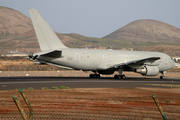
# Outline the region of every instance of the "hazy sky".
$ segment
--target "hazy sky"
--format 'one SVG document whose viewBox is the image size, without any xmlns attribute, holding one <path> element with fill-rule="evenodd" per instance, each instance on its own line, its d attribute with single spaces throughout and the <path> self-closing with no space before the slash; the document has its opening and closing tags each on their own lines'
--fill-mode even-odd
<svg viewBox="0 0 180 120">
<path fill-rule="evenodd" d="M 133 21 L 141 19 L 153 19 L 161 21 L 172 25 L 180 28 L 180 0 L 0 0 L 0 6 L 10 7 L 21 12 L 29 17 L 28 8 L 36 8 L 53 29 L 54 30 L 60 33 L 77 33 L 85 36 L 92 37 L 103 37 Z"/>
</svg>

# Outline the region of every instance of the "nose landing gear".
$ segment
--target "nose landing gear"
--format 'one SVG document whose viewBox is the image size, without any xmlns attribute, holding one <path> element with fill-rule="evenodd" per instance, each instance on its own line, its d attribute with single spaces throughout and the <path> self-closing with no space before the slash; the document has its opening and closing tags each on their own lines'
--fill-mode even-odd
<svg viewBox="0 0 180 120">
<path fill-rule="evenodd" d="M 160 76 L 160 79 L 165 79 L 165 76 Z"/>
<path fill-rule="evenodd" d="M 164 76 L 165 72 L 166 71 L 161 71 L 163 72 L 159 72 L 163 74 L 160 76 L 160 79 L 165 79 L 165 74 Z"/>
</svg>

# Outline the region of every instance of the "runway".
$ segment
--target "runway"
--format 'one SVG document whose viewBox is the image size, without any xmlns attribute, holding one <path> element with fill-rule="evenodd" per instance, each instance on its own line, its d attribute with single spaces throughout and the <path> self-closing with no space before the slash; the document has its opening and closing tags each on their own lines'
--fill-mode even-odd
<svg viewBox="0 0 180 120">
<path fill-rule="evenodd" d="M 54 86 L 58 87 L 61 86 L 67 86 L 71 88 L 115 88 L 126 87 L 124 88 L 131 87 L 163 87 L 162 85 L 158 86 L 146 85 L 149 84 L 180 84 L 180 79 L 166 79 L 162 80 L 157 78 L 133 78 L 119 79 L 121 80 L 106 77 L 98 79 L 94 79 L 86 77 L 0 77 L 0 90 L 11 90 L 23 88 L 28 89 L 26 88 L 32 87 L 35 89 L 42 89 L 42 87 L 46 87 L 50 89 Z"/>
</svg>

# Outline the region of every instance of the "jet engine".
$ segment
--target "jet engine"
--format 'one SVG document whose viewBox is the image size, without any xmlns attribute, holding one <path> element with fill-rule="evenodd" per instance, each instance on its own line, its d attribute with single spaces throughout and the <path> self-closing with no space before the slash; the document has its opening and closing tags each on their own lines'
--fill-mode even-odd
<svg viewBox="0 0 180 120">
<path fill-rule="evenodd" d="M 156 66 L 145 66 L 141 69 L 136 69 L 135 72 L 138 73 L 139 73 L 146 76 L 154 76 L 158 75 L 159 71 L 159 68 Z"/>
</svg>

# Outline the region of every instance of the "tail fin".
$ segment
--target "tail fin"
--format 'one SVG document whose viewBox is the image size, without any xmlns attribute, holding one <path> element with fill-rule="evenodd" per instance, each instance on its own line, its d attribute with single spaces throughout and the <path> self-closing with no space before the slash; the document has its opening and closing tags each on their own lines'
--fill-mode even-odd
<svg viewBox="0 0 180 120">
<path fill-rule="evenodd" d="M 63 48 L 67 48 L 60 40 L 54 32 L 40 14 L 36 9 L 29 9 L 29 11 L 33 25 L 37 36 L 41 51 L 56 50 Z"/>
</svg>

